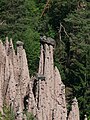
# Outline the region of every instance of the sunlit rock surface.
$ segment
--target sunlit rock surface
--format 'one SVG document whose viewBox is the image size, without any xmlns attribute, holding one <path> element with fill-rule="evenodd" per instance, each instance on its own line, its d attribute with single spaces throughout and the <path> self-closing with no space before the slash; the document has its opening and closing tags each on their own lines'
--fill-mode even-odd
<svg viewBox="0 0 90 120">
<path fill-rule="evenodd" d="M 69 114 L 68 120 L 79 120 L 80 119 L 79 116 L 79 110 L 78 103 L 76 97 L 73 99 L 72 106 L 71 110 Z"/>
<path fill-rule="evenodd" d="M 39 65 L 38 73 L 34 76 L 30 78 L 25 50 L 23 47 L 24 43 L 20 41 L 17 41 L 17 52 L 15 52 L 13 45 L 12 39 L 8 40 L 8 38 L 7 37 L 4 45 L 1 40 L 0 43 L 0 110 L 3 115 L 3 104 L 5 103 L 11 107 L 12 107 L 15 114 L 15 119 L 18 120 L 26 120 L 26 116 L 22 113 L 25 111 L 32 113 L 35 116 L 36 120 L 68 120 L 66 119 L 70 120 L 79 120 L 79 112 L 78 103 L 75 97 L 72 104 L 72 109 L 70 112 L 69 116 L 67 117 L 67 112 L 65 96 L 65 86 L 62 81 L 61 78 L 59 71 L 57 67 L 54 67 L 53 54 L 55 45 L 55 41 L 51 38 L 46 38 L 46 36 L 43 36 L 40 41 L 41 45 L 41 51 Z"/>
</svg>

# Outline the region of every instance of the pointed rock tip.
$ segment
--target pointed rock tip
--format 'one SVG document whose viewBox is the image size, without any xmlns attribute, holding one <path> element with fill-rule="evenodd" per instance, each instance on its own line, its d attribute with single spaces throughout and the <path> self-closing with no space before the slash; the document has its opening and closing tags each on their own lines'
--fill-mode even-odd
<svg viewBox="0 0 90 120">
<path fill-rule="evenodd" d="M 0 39 L 0 44 L 3 45 L 2 39 L 1 41 Z"/>
<path fill-rule="evenodd" d="M 8 37 L 6 37 L 6 40 L 8 40 Z"/>
<path fill-rule="evenodd" d="M 55 67 L 55 71 L 58 71 L 58 69 L 56 65 Z"/>
<path fill-rule="evenodd" d="M 10 44 L 13 44 L 12 39 L 11 37 L 10 40 Z"/>
<path fill-rule="evenodd" d="M 9 47 L 9 44 L 8 37 L 6 37 L 5 44 L 5 46 Z"/>
<path fill-rule="evenodd" d="M 8 43 L 8 37 L 6 37 L 6 41 L 4 42 Z"/>
<path fill-rule="evenodd" d="M 58 69 L 56 65 L 55 67 L 55 73 L 56 71 L 59 75 L 60 73 Z M 60 76 L 61 78 L 61 75 Z"/>
<path fill-rule="evenodd" d="M 76 96 L 73 100 L 73 102 L 77 102 Z"/>
<path fill-rule="evenodd" d="M 13 48 L 13 45 L 12 38 L 10 38 L 10 48 Z"/>
<path fill-rule="evenodd" d="M 2 43 L 1 39 L 0 41 L 0 45 Z"/>
<path fill-rule="evenodd" d="M 86 113 L 84 116 L 87 117 Z"/>
<path fill-rule="evenodd" d="M 56 65 L 55 68 L 55 74 L 59 77 L 60 83 L 61 84 L 62 83 L 61 78 L 60 72 L 59 71 Z"/>
</svg>

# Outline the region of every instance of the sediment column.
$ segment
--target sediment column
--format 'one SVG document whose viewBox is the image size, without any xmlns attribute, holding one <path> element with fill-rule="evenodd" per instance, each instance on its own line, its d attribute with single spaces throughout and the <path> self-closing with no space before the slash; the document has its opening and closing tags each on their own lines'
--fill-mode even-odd
<svg viewBox="0 0 90 120">
<path fill-rule="evenodd" d="M 68 120 L 80 120 L 79 114 L 79 110 L 78 103 L 76 97 L 73 99 L 72 108 L 72 109 L 69 114 Z"/>
</svg>

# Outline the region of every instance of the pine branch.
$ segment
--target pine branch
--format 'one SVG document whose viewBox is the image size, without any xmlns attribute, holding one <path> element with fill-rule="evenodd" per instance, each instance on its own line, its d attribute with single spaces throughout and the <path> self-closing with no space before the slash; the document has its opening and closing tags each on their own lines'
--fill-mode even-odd
<svg viewBox="0 0 90 120">
<path fill-rule="evenodd" d="M 64 26 L 60 23 L 62 28 L 63 28 L 64 32 L 68 38 L 70 38 Z"/>
</svg>

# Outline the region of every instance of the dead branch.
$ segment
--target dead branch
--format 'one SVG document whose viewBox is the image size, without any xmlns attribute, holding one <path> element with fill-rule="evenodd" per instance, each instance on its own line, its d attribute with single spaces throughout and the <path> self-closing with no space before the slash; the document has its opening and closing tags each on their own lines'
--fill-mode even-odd
<svg viewBox="0 0 90 120">
<path fill-rule="evenodd" d="M 61 32 L 62 28 L 65 34 L 69 39 L 70 41 L 71 39 L 71 38 L 68 34 L 64 26 L 60 23 L 59 34 L 59 38 L 61 42 Z"/>
<path fill-rule="evenodd" d="M 45 11 L 49 8 L 49 3 L 50 5 L 51 0 L 47 0 L 46 4 L 42 12 L 41 17 L 44 15 Z"/>
<path fill-rule="evenodd" d="M 5 20 L 1 22 L 0 25 L 4 24 L 5 22 Z"/>
</svg>

